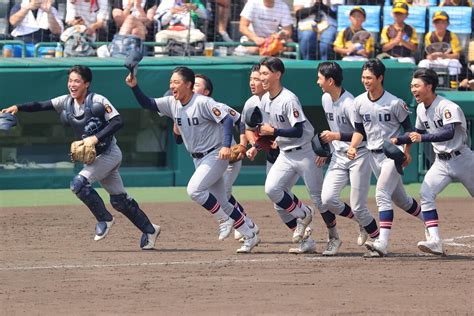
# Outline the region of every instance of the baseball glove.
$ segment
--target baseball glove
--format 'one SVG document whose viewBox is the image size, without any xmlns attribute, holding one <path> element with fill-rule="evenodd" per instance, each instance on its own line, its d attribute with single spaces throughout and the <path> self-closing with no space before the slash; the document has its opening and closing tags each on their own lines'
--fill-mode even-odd
<svg viewBox="0 0 474 316">
<path fill-rule="evenodd" d="M 265 151 L 267 154 L 272 148 L 273 142 L 275 141 L 275 137 L 273 136 L 260 136 L 256 135 L 255 147 L 260 151 L 261 150 Z"/>
<path fill-rule="evenodd" d="M 244 146 L 240 144 L 236 144 L 236 145 L 231 146 L 231 156 L 229 160 L 229 163 L 233 163 L 242 160 L 245 156 L 246 150 L 245 146 Z"/>
<path fill-rule="evenodd" d="M 81 162 L 85 164 L 90 164 L 94 162 L 96 158 L 96 150 L 94 145 L 86 144 L 85 144 L 83 140 L 79 140 L 81 141 L 75 141 L 71 143 L 70 152 L 71 160 L 74 162 Z"/>
</svg>

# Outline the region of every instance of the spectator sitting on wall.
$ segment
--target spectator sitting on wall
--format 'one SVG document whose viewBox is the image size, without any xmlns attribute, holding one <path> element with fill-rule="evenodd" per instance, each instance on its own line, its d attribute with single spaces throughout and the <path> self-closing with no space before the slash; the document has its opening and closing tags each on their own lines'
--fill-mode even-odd
<svg viewBox="0 0 474 316">
<path fill-rule="evenodd" d="M 223 41 L 228 42 L 233 42 L 232 38 L 231 38 L 227 32 L 227 28 L 229 21 L 230 17 L 231 1 L 229 0 L 216 0 L 217 8 L 217 14 L 218 32 Z"/>
<path fill-rule="evenodd" d="M 108 17 L 108 0 L 67 0 L 66 15 L 65 21 L 68 26 L 83 25 L 87 27 L 85 33 L 95 40 L 96 34 L 100 29 L 105 28 Z"/>
<path fill-rule="evenodd" d="M 239 30 L 245 37 L 240 41 L 250 41 L 255 42 L 257 46 L 261 46 L 265 43 L 265 39 L 278 32 L 280 27 L 284 37 L 291 38 L 293 21 L 288 5 L 281 0 L 248 0 L 243 9 L 240 15 L 241 16 Z M 239 53 L 248 53 L 253 54 L 258 52 L 258 47 L 246 47 L 241 46 L 243 50 Z"/>
<path fill-rule="evenodd" d="M 116 0 L 112 10 L 112 15 L 120 35 L 134 35 L 145 41 L 149 29 L 153 30 L 154 18 L 158 5 L 156 0 Z"/>
<path fill-rule="evenodd" d="M 393 5 L 392 12 L 394 20 L 394 24 L 385 26 L 381 33 L 381 39 L 382 49 L 385 54 L 382 54 L 377 57 L 382 58 L 388 57 L 394 59 L 398 59 L 399 62 L 415 63 L 415 60 L 413 56 L 418 46 L 418 41 L 415 28 L 409 25 L 404 22 L 408 16 L 409 6 L 403 2 L 397 2 Z"/>
<path fill-rule="evenodd" d="M 189 43 L 194 43 L 204 41 L 207 36 L 196 27 L 197 24 L 208 19 L 208 13 L 203 3 L 199 0 L 191 0 L 188 4 L 180 0 L 164 0 L 159 5 L 154 19 L 158 21 L 166 29 L 159 31 L 156 35 L 155 41 L 159 43 L 167 43 L 170 39 L 180 43 L 186 43 L 189 39 Z M 156 46 L 155 49 L 155 53 L 158 53 L 158 56 L 163 55 L 166 51 L 165 47 Z"/>
<path fill-rule="evenodd" d="M 352 25 L 339 32 L 335 42 L 334 43 L 334 51 L 343 56 L 342 60 L 353 61 L 366 61 L 369 56 L 374 52 L 374 40 L 370 33 L 363 29 L 362 25 L 366 18 L 366 12 L 361 6 L 354 6 L 350 12 L 349 17 Z M 361 37 L 359 35 L 353 36 L 359 32 L 365 36 Z M 355 37 L 360 37 L 359 40 Z"/>
<path fill-rule="evenodd" d="M 22 0 L 20 4 L 14 5 L 10 12 L 10 16 L 9 21 L 13 29 L 11 34 L 15 40 L 22 40 L 27 44 L 26 57 L 32 57 L 34 53 L 34 44 L 41 42 L 48 42 L 55 39 L 51 36 L 59 36 L 63 30 L 63 24 L 61 20 L 58 16 L 57 10 L 52 5 L 52 0 Z M 21 57 L 21 50 L 20 46 L 15 46 L 14 51 L 14 57 Z"/>
<path fill-rule="evenodd" d="M 435 30 L 426 34 L 425 37 L 425 47 L 429 50 L 432 44 L 437 43 L 446 43 L 444 48 L 440 46 L 441 50 L 434 50 L 426 55 L 426 59 L 421 60 L 418 65 L 420 68 L 427 68 L 439 66 L 448 68 L 448 74 L 454 76 L 460 74 L 462 66 L 459 60 L 462 52 L 462 48 L 456 35 L 456 34 L 448 30 L 449 22 L 449 15 L 444 11 L 438 11 L 433 14 L 432 20 Z"/>
</svg>

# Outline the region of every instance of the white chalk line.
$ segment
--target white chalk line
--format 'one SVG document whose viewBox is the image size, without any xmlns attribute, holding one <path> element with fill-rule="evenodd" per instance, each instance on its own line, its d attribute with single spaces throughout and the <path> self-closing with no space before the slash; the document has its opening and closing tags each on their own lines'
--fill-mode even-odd
<svg viewBox="0 0 474 316">
<path fill-rule="evenodd" d="M 106 268 L 136 267 L 157 266 L 202 265 L 216 265 L 214 266 L 229 264 L 241 264 L 264 263 L 281 262 L 304 261 L 321 261 L 340 260 L 361 259 L 361 257 L 355 256 L 336 256 L 332 257 L 316 256 L 308 257 L 307 253 L 302 255 L 297 255 L 293 258 L 286 257 L 272 258 L 237 259 L 210 260 L 206 261 L 176 261 L 154 262 L 125 263 L 105 264 L 67 264 L 38 266 L 26 266 L 22 267 L 18 266 L 10 267 L 0 267 L 0 271 L 21 271 L 44 270 L 67 269 L 83 269 Z M 458 247 L 472 248 L 474 246 L 455 242 L 454 240 L 474 238 L 474 235 L 465 235 L 442 240 L 446 245 Z M 389 258 L 403 257 L 405 256 L 389 255 Z M 417 256 L 426 256 L 423 254 L 414 254 Z"/>
</svg>

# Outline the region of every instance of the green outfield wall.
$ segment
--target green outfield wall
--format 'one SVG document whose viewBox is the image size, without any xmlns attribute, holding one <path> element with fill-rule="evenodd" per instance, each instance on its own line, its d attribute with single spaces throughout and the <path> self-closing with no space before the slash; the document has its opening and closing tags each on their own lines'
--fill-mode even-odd
<svg viewBox="0 0 474 316">
<path fill-rule="evenodd" d="M 0 60 L 0 107 L 35 100 L 45 100 L 67 93 L 67 71 L 72 65 L 81 64 L 91 67 L 94 75 L 92 90 L 107 97 L 123 116 L 125 123 L 124 129 L 117 134 L 118 142 L 124 154 L 124 159 L 121 171 L 126 186 L 180 186 L 186 184 L 194 169 L 191 158 L 182 146 L 175 145 L 171 133 L 172 122 L 153 113 L 142 110 L 136 102 L 132 93 L 124 82 L 127 72 L 123 65 L 123 59 L 77 58 L 52 59 L 38 58 L 19 59 L 5 58 Z M 72 132 L 60 125 L 57 113 L 47 112 L 43 113 L 19 113 L 19 126 L 7 132 L 0 130 L 0 189 L 49 188 L 67 188 L 71 177 L 81 168 L 68 162 L 69 143 L 72 139 Z M 143 59 L 139 67 L 139 85 L 148 96 L 159 97 L 168 89 L 169 78 L 173 68 L 184 65 L 190 67 L 197 73 L 203 73 L 210 77 L 214 84 L 214 98 L 240 110 L 250 94 L 248 84 L 249 68 L 260 60 L 255 57 L 193 57 L 153 58 Z M 316 84 L 316 61 L 305 61 L 285 60 L 284 85 L 298 95 L 304 107 L 305 112 L 317 131 L 327 128 L 321 105 L 321 90 Z M 384 61 L 387 67 L 385 82 L 386 89 L 413 106 L 413 100 L 409 87 L 411 76 L 416 66 L 392 61 Z M 263 184 L 265 177 L 264 161 L 261 156 L 256 162 L 245 162 L 236 184 L 247 185 Z M 341 62 L 344 72 L 344 87 L 355 95 L 364 92 L 360 80 L 362 62 Z M 445 92 L 447 96 L 462 106 L 467 116 L 474 117 L 474 92 Z M 414 160 L 405 173 L 404 182 L 419 182 L 420 176 L 418 158 L 418 149 L 415 145 L 412 153 Z"/>
</svg>

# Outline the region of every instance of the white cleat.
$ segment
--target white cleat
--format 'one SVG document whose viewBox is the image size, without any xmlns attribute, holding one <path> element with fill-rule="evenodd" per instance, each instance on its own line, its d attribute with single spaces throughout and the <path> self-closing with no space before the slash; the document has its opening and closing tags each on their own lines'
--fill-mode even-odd
<svg viewBox="0 0 474 316">
<path fill-rule="evenodd" d="M 235 251 L 238 253 L 250 253 L 253 248 L 259 244 L 260 240 L 257 234 L 256 235 L 255 232 L 253 237 L 244 237 L 244 242 L 242 246 L 238 249 Z"/>
<path fill-rule="evenodd" d="M 312 237 L 310 236 L 309 236 L 305 239 L 301 240 L 298 246 L 298 247 L 289 249 L 289 253 L 294 254 L 313 253 L 317 252 L 316 251 L 316 243 Z"/>
<path fill-rule="evenodd" d="M 141 249 L 145 250 L 149 250 L 154 249 L 155 244 L 156 240 L 160 234 L 161 230 L 160 226 L 153 224 L 152 224 L 154 228 L 155 232 L 152 234 L 142 234 L 140 245 Z"/>
<path fill-rule="evenodd" d="M 435 255 L 439 255 L 443 256 L 446 255 L 444 251 L 442 241 L 440 240 L 430 240 L 426 241 L 421 241 L 417 243 L 419 250 L 420 250 L 426 253 L 434 254 Z"/>
<path fill-rule="evenodd" d="M 338 252 L 342 244 L 342 240 L 338 238 L 330 238 L 328 241 L 326 249 L 323 251 L 322 255 L 325 256 L 335 256 Z"/>
<path fill-rule="evenodd" d="M 359 246 L 363 246 L 367 240 L 368 238 L 368 234 L 363 226 L 359 226 L 359 234 L 357 240 L 357 245 Z"/>
<path fill-rule="evenodd" d="M 388 245 L 386 242 L 379 240 L 381 239 L 376 239 L 376 240 L 372 242 L 368 241 L 364 244 L 365 246 L 369 251 L 376 252 L 378 253 L 380 257 L 383 257 L 387 255 L 388 251 Z"/>
<path fill-rule="evenodd" d="M 293 243 L 298 243 L 303 239 L 305 232 L 306 228 L 311 224 L 313 216 L 313 212 L 314 213 L 312 208 L 308 206 L 306 206 L 307 210 L 305 212 L 306 216 L 303 218 L 297 218 L 297 225 L 292 238 Z"/>
<path fill-rule="evenodd" d="M 97 223 L 96 226 L 96 234 L 94 238 L 95 241 L 98 241 L 104 239 L 107 235 L 110 229 L 114 223 L 114 219 L 113 217 L 111 221 L 102 221 Z"/>
<path fill-rule="evenodd" d="M 231 234 L 234 222 L 234 220 L 233 219 L 229 217 L 227 220 L 219 220 L 219 235 L 218 239 L 222 241 L 228 237 Z"/>
<path fill-rule="evenodd" d="M 381 257 L 379 253 L 375 251 L 370 251 L 370 250 L 362 256 L 365 258 L 379 258 Z"/>
</svg>

